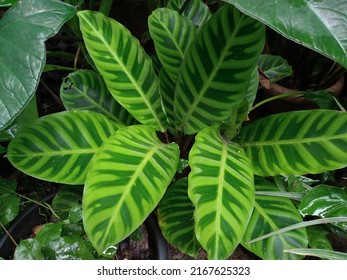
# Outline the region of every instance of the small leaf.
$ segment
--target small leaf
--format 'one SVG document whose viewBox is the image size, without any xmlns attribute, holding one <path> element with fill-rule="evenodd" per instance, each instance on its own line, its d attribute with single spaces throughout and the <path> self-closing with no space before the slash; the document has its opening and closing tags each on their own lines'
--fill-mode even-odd
<svg viewBox="0 0 347 280">
<path fill-rule="evenodd" d="M 35 239 L 24 239 L 26 240 L 21 240 L 14 253 L 14 260 L 45 260 L 44 256 L 41 251 L 41 246 L 39 242 Z"/>
<path fill-rule="evenodd" d="M 47 246 L 43 248 L 43 252 L 47 259 L 54 260 L 93 260 L 94 258 L 90 251 L 90 247 L 87 241 L 75 236 L 76 237 L 61 237 L 57 239 L 50 242 Z"/>
<path fill-rule="evenodd" d="M 8 225 L 8 224 L 16 218 L 18 214 L 20 209 L 19 208 L 20 201 L 17 195 L 16 195 L 12 193 L 3 193 L 5 194 L 0 194 L 0 223 L 4 226 Z"/>
<path fill-rule="evenodd" d="M 60 223 L 48 223 L 50 224 L 45 224 L 38 233 L 36 237 L 35 238 L 40 244 L 43 247 L 47 246 L 49 243 L 50 242 L 56 239 L 57 239 L 61 236 L 62 228 L 62 224 Z"/>
<path fill-rule="evenodd" d="M 308 192 L 301 202 L 298 209 L 303 216 L 309 215 L 316 216 L 323 218 L 338 217 L 347 217 L 347 188 L 340 188 L 332 186 L 324 185 L 318 185 L 313 188 L 310 192 Z M 336 225 L 345 230 L 347 230 L 347 223 L 338 223 Z"/>
<path fill-rule="evenodd" d="M 314 102 L 322 109 L 337 109 L 338 107 L 335 101 L 334 96 L 332 93 L 324 90 L 319 90 L 321 91 L 305 92 L 300 92 L 300 94 L 303 94 L 305 98 Z"/>
<path fill-rule="evenodd" d="M 178 247 L 183 252 L 195 258 L 196 258 L 201 246 L 196 238 L 195 233 L 194 207 L 188 196 L 188 182 L 187 178 L 182 178 L 171 185 L 168 189 L 160 203 L 158 209 L 158 218 L 160 227 L 166 240 Z"/>
<path fill-rule="evenodd" d="M 62 188 L 55 196 L 51 204 L 51 206 L 54 211 L 59 217 L 61 219 L 67 219 L 72 208 L 73 208 L 77 205 L 81 205 L 82 200 L 83 186 L 76 185 L 66 185 L 62 187 Z"/>
<path fill-rule="evenodd" d="M 332 246 L 328 238 L 329 231 L 327 231 L 322 225 L 319 225 L 315 226 L 307 227 L 306 230 L 308 237 L 309 246 L 312 248 L 321 249 L 333 250 Z"/>
<path fill-rule="evenodd" d="M 68 218 L 70 223 L 77 223 L 81 221 L 82 219 L 82 210 L 80 205 L 74 205 L 70 210 Z"/>
<path fill-rule="evenodd" d="M 286 77 L 290 76 L 294 73 L 293 72 L 292 68 L 285 59 L 279 56 L 270 55 L 264 54 L 262 54 L 259 59 L 258 64 L 262 71 L 265 75 L 270 81 L 272 83 L 274 83 L 283 79 Z"/>
</svg>

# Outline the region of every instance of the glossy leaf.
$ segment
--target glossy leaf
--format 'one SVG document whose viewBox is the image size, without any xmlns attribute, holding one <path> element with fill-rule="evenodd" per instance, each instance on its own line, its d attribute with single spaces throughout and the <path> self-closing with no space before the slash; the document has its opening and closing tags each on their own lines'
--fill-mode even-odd
<svg viewBox="0 0 347 280">
<path fill-rule="evenodd" d="M 9 141 L 14 138 L 17 133 L 22 130 L 25 126 L 29 124 L 38 118 L 38 114 L 36 97 L 34 96 L 32 99 L 24 109 L 7 127 L 0 131 L 0 142 L 3 141 Z"/>
<path fill-rule="evenodd" d="M 72 208 L 77 205 L 81 204 L 82 199 L 83 187 L 83 186 L 68 185 L 64 185 L 55 196 L 51 204 L 51 206 L 54 211 L 59 217 L 61 219 L 67 219 Z"/>
<path fill-rule="evenodd" d="M 88 110 L 98 112 L 103 114 L 114 121 L 126 125 L 130 125 L 136 123 L 136 121 L 113 97 L 108 91 L 101 75 L 91 70 L 79 70 L 68 75 L 64 80 L 61 86 L 60 92 L 60 96 L 66 109 L 71 110 Z"/>
<path fill-rule="evenodd" d="M 255 174 L 263 176 L 284 175 L 301 175 L 310 173 L 313 174 L 336 169 L 347 166 L 347 155 L 344 151 L 347 144 L 347 113 L 327 110 L 306 110 L 304 111 L 295 111 L 273 115 L 258 120 L 241 130 L 239 143 L 245 150 L 247 155 L 252 161 L 255 172 Z"/>
<path fill-rule="evenodd" d="M 189 163 L 191 170 L 188 178 L 189 188 L 189 196 L 195 207 L 194 215 L 196 224 L 195 229 L 197 238 L 202 246 L 207 251 L 209 259 L 224 259 L 228 258 L 238 245 L 241 240 L 250 218 L 253 209 L 254 197 L 254 187 L 252 166 L 241 147 L 233 143 L 229 143 L 220 137 L 217 127 L 203 129 L 196 137 L 195 142 L 189 154 Z"/>
<path fill-rule="evenodd" d="M 44 256 L 41 251 L 41 246 L 39 242 L 35 239 L 24 239 L 26 240 L 21 240 L 14 253 L 14 260 L 44 260 Z"/>
<path fill-rule="evenodd" d="M 227 119 L 236 105 L 242 100 L 249 86 L 250 77 L 255 68 L 264 43 L 264 26 L 251 18 L 240 13 L 237 9 L 230 5 L 225 5 L 215 13 L 207 23 L 200 29 L 186 54 L 177 79 L 175 95 L 174 111 L 177 118 L 178 129 L 188 134 L 193 134 L 215 123 L 219 124 Z"/>
<path fill-rule="evenodd" d="M 291 67 L 285 59 L 279 56 L 264 54 L 262 54 L 259 59 L 258 64 L 259 67 L 262 71 L 264 75 L 268 78 L 271 83 L 274 83 L 281 80 L 286 77 L 291 76 L 293 72 Z"/>
<path fill-rule="evenodd" d="M 203 1 L 199 0 L 190 0 L 188 4 L 184 9 L 182 14 L 192 21 L 196 26 L 202 26 L 211 17 L 211 13 L 208 7 Z M 176 11 L 181 11 L 186 0 L 170 0 L 168 3 L 167 7 Z"/>
<path fill-rule="evenodd" d="M 251 75 L 249 82 L 248 88 L 246 92 L 245 98 L 248 102 L 249 108 L 251 108 L 256 98 L 257 92 L 258 92 L 259 82 L 259 76 L 258 67 L 255 67 Z"/>
<path fill-rule="evenodd" d="M 309 215 L 314 216 L 318 216 L 322 218 L 337 217 L 347 217 L 347 189 L 332 186 L 324 185 L 318 185 L 313 188 L 310 192 L 308 192 L 301 202 L 298 209 L 303 216 Z M 340 223 L 336 225 L 345 230 L 347 230 L 347 223 Z"/>
<path fill-rule="evenodd" d="M 159 82 L 157 77 L 154 72 L 151 59 L 145 52 L 138 41 L 123 25 L 99 12 L 84 11 L 78 12 L 83 38 L 89 53 L 93 60 L 98 70 L 103 77 L 108 89 L 115 99 L 135 118 L 140 122 L 151 126 L 160 131 L 165 131 L 167 127 L 167 122 L 165 114 L 162 107 L 159 91 Z"/>
<path fill-rule="evenodd" d="M 0 66 L 0 131 L 8 126 L 24 109 L 33 97 L 37 88 L 41 74 L 45 64 L 45 41 L 50 37 L 57 33 L 66 20 L 72 17 L 76 12 L 75 8 L 60 1 L 34 0 L 21 1 L 15 6 L 6 11 L 0 22 L 0 51 L 1 55 Z"/>
<path fill-rule="evenodd" d="M 173 183 L 168 189 L 161 201 L 158 208 L 158 219 L 160 227 L 164 236 L 167 241 L 176 246 L 183 252 L 195 258 L 196 258 L 201 246 L 196 238 L 195 233 L 194 207 L 188 196 L 188 178 L 183 178 Z"/>
<path fill-rule="evenodd" d="M 270 1 L 266 0 L 257 1 L 249 0 L 226 0 L 224 1 L 233 4 L 245 13 L 261 21 L 284 36 L 333 59 L 345 67 L 347 67 L 347 58 L 346 54 L 347 48 L 347 2 L 338 0 L 302 1 L 280 1 L 274 0 Z"/>
<path fill-rule="evenodd" d="M 156 52 L 163 66 L 172 80 L 176 81 L 181 64 L 184 58 L 184 55 L 194 38 L 196 33 L 196 27 L 191 21 L 177 12 L 167 8 L 162 8 L 154 11 L 149 17 L 148 22 L 150 33 L 155 45 Z"/>
<path fill-rule="evenodd" d="M 177 169 L 179 157 L 178 145 L 174 143 L 164 144 L 157 137 L 154 129 L 143 125 L 136 125 L 120 129 L 109 138 L 100 149 L 94 159 L 85 184 L 83 199 L 83 206 L 84 226 L 89 239 L 99 253 L 103 252 L 106 248 L 123 240 L 142 224 L 147 217 L 154 209 L 164 194 Z"/>
<path fill-rule="evenodd" d="M 40 244 L 42 247 L 46 246 L 52 241 L 59 238 L 61 236 L 62 228 L 62 224 L 58 223 L 48 223 L 50 224 L 45 224 L 37 234 L 35 238 Z"/>
<path fill-rule="evenodd" d="M 90 251 L 90 247 L 88 242 L 78 237 L 70 237 L 64 236 L 50 242 L 47 246 L 43 248 L 43 252 L 46 258 L 50 260 L 93 260 L 94 258 Z"/>
<path fill-rule="evenodd" d="M 0 7 L 9 7 L 14 5 L 19 1 L 17 0 L 1 0 L 0 3 Z"/>
<path fill-rule="evenodd" d="M 251 219 L 249 223 L 243 239 L 242 245 L 247 249 L 263 259 L 272 260 L 297 259 L 301 259 L 301 256 L 285 253 L 282 250 L 296 248 L 307 248 L 308 240 L 305 229 L 298 229 L 291 231 L 263 240 L 249 244 L 246 242 L 257 237 L 295 223 L 302 222 L 302 218 L 289 198 L 256 195 L 254 208 Z M 278 191 L 279 189 L 274 185 L 265 181 L 256 184 L 256 191 Z"/>
<path fill-rule="evenodd" d="M 318 225 L 316 226 L 311 226 L 306 228 L 306 230 L 308 237 L 309 247 L 312 248 L 320 249 L 333 250 L 333 249 L 330 242 L 328 237 L 329 231 L 325 229 L 322 225 Z"/>
<path fill-rule="evenodd" d="M 49 181 L 70 184 L 83 184 L 87 175 L 92 158 L 104 141 L 113 133 L 118 129 L 119 125 L 113 122 L 103 115 L 98 113 L 86 111 L 71 111 L 57 113 L 45 116 L 39 119 L 21 131 L 9 144 L 7 156 L 10 162 L 18 169 L 31 176 L 41 179 Z"/>
<path fill-rule="evenodd" d="M 19 207 L 20 201 L 17 195 L 16 195 L 12 193 L 4 193 L 0 194 L 0 221 L 1 225 L 5 226 L 9 224 L 10 222 L 16 218 L 19 212 Z"/>
</svg>

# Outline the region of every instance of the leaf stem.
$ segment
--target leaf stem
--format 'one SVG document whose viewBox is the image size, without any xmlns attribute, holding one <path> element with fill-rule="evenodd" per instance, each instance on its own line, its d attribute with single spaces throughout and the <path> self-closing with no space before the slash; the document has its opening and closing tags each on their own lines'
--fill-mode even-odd
<svg viewBox="0 0 347 280">
<path fill-rule="evenodd" d="M 252 107 L 251 107 L 250 111 L 251 111 L 269 102 L 286 97 L 291 96 L 298 95 L 298 92 L 288 92 L 286 93 L 285 93 L 268 98 L 256 104 Z"/>
<path fill-rule="evenodd" d="M 278 235 L 282 234 L 289 231 L 309 226 L 322 224 L 333 223 L 343 222 L 347 222 L 347 216 L 342 216 L 344 217 L 323 218 L 310 221 L 301 222 L 293 225 L 288 226 L 272 232 L 259 237 L 246 242 L 244 243 L 249 244 L 259 241 Z"/>
<path fill-rule="evenodd" d="M 4 225 L 0 222 L 0 227 L 4 230 L 8 237 L 9 237 L 16 247 L 18 246 L 18 244 L 7 230 Z"/>
</svg>

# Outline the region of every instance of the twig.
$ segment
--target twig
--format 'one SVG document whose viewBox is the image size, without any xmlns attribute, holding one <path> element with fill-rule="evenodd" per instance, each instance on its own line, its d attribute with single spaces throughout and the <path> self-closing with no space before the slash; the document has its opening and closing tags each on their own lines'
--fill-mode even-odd
<svg viewBox="0 0 347 280">
<path fill-rule="evenodd" d="M 15 245 L 17 248 L 18 245 L 16 241 L 15 241 L 11 235 L 0 221 L 0 226 L 5 232 L 11 240 Z"/>
<path fill-rule="evenodd" d="M 58 96 L 52 91 L 44 81 L 45 80 L 41 79 L 40 82 L 43 86 L 49 93 L 59 105 L 63 108 L 64 108 L 64 106 L 62 102 Z"/>
</svg>

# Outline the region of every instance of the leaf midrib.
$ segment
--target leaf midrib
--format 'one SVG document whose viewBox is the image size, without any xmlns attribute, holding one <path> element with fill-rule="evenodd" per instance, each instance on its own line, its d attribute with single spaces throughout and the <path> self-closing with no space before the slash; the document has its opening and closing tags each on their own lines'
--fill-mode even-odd
<svg viewBox="0 0 347 280">
<path fill-rule="evenodd" d="M 340 134 L 342 135 L 326 136 L 314 137 L 298 139 L 295 138 L 286 140 L 276 140 L 260 142 L 252 142 L 240 143 L 238 144 L 244 147 L 261 146 L 287 145 L 289 145 L 306 143 L 323 142 L 332 140 L 345 139 L 347 140 L 347 134 Z"/>
<path fill-rule="evenodd" d="M 84 19 L 95 33 L 101 35 L 97 38 L 99 38 L 101 42 L 102 42 L 116 62 L 120 65 L 124 72 L 135 87 L 137 91 L 140 95 L 146 106 L 150 111 L 158 124 L 161 130 L 163 131 L 165 130 L 165 126 L 163 126 L 161 121 L 152 107 L 148 100 L 145 98 L 146 96 L 141 87 L 136 83 L 136 79 L 135 79 L 130 71 L 127 71 L 127 69 L 123 62 L 121 61 L 115 52 L 104 38 L 103 34 L 96 29 L 94 25 L 91 24 L 89 20 L 87 20 L 85 16 Z M 133 38 L 127 38 L 130 40 Z"/>
<path fill-rule="evenodd" d="M 109 236 L 109 233 L 111 228 L 114 224 L 114 220 L 117 218 L 117 214 L 126 200 L 129 194 L 132 190 L 135 182 L 142 173 L 143 175 L 143 170 L 146 166 L 148 162 L 152 159 L 153 154 L 163 145 L 162 143 L 158 143 L 151 148 L 144 157 L 131 179 L 124 187 L 124 191 L 123 191 L 121 196 L 117 201 L 116 207 L 113 209 L 110 221 L 109 221 L 106 229 L 105 230 L 104 239 L 103 241 L 107 240 L 107 236 Z"/>
<path fill-rule="evenodd" d="M 229 37 L 228 35 L 229 41 L 223 49 L 222 54 L 219 59 L 218 62 L 213 69 L 209 77 L 204 84 L 204 85 L 200 91 L 196 97 L 195 95 L 194 101 L 185 115 L 185 116 L 181 122 L 178 126 L 178 130 L 180 130 L 181 131 L 188 121 L 188 120 L 197 106 L 200 102 L 212 81 L 215 75 L 219 69 L 221 64 L 226 56 L 231 45 L 234 41 L 234 39 L 241 25 L 240 23 L 234 30 L 232 34 Z M 243 14 L 241 18 L 240 17 L 240 22 L 242 22 L 245 16 Z"/>
<path fill-rule="evenodd" d="M 10 156 L 18 158 L 23 158 L 36 157 L 45 156 L 45 157 L 61 155 L 63 156 L 65 155 L 84 154 L 94 154 L 98 151 L 99 147 L 98 148 L 86 149 L 66 150 L 65 150 L 50 152 L 45 151 L 36 153 L 26 154 L 21 154 L 7 153 L 6 157 Z"/>
</svg>

